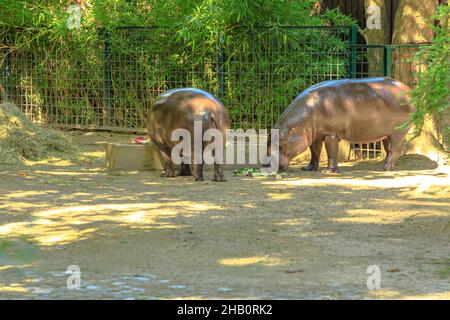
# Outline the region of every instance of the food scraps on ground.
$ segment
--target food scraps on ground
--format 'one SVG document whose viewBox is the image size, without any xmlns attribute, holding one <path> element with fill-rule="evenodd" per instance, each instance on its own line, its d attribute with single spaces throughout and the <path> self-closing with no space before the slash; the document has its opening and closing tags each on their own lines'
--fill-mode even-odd
<svg viewBox="0 0 450 320">
<path fill-rule="evenodd" d="M 247 168 L 233 170 L 234 177 L 235 176 L 246 176 L 250 177 L 265 176 L 275 176 L 277 179 L 281 179 L 282 177 L 287 175 L 287 173 L 283 173 L 271 172 L 264 170 L 246 167 Z"/>
</svg>

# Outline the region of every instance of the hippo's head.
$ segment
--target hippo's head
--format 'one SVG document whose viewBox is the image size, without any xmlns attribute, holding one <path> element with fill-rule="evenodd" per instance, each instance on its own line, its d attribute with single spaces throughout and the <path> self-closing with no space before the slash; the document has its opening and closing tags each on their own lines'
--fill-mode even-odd
<svg viewBox="0 0 450 320">
<path fill-rule="evenodd" d="M 292 158 L 288 151 L 288 139 L 280 139 L 279 150 L 278 161 L 279 163 L 278 168 L 279 166 L 278 172 L 282 172 L 286 171 L 289 167 L 290 162 Z"/>
<path fill-rule="evenodd" d="M 272 128 L 279 130 L 278 133 L 279 134 L 273 135 L 273 131 L 268 137 L 267 144 L 267 150 L 270 157 L 270 161 L 263 167 L 271 167 L 275 171 L 282 172 L 287 170 L 289 166 L 290 158 L 288 158 L 286 151 L 287 142 L 288 142 L 286 133 L 285 133 L 277 127 Z"/>
<path fill-rule="evenodd" d="M 267 150 L 271 156 L 271 162 L 269 166 L 273 168 L 278 167 L 278 172 L 282 172 L 286 171 L 289 167 L 291 159 L 298 155 L 306 150 L 309 145 L 305 135 L 299 133 L 294 130 L 289 130 L 284 128 L 280 128 L 279 133 L 278 144 L 273 141 L 269 137 L 268 142 Z M 278 165 L 275 164 L 274 161 L 278 161 Z M 278 153 L 276 148 L 278 147 Z"/>
</svg>

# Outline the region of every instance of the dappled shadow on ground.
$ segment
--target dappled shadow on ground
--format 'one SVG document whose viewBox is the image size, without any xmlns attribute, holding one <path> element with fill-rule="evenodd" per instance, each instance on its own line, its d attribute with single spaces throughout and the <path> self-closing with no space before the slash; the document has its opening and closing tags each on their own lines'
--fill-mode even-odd
<svg viewBox="0 0 450 320">
<path fill-rule="evenodd" d="M 157 172 L 108 172 L 102 169 L 102 159 L 93 158 L 90 162 L 76 165 L 56 166 L 40 163 L 21 168 L 2 168 L 0 186 L 0 263 L 0 297 L 128 298 L 248 297 L 261 298 L 388 298 L 396 291 L 394 298 L 410 297 L 434 294 L 444 296 L 450 289 L 446 273 L 450 232 L 449 177 L 447 167 L 413 171 L 380 172 L 365 170 L 364 164 L 355 163 L 344 166 L 342 174 L 305 173 L 294 167 L 283 180 L 270 177 L 249 178 L 233 177 L 227 170 L 228 183 L 196 182 L 180 177 L 169 179 L 160 178 Z M 83 273 L 84 289 L 78 293 L 65 289 L 65 278 L 52 273 L 65 271 L 72 264 L 79 265 Z M 373 293 L 366 289 L 367 267 L 375 264 L 381 267 L 384 292 Z M 89 152 L 101 152 L 98 145 L 89 145 Z M 213 173 L 207 169 L 205 176 L 211 178 Z M 141 280 L 134 279 L 134 275 L 141 275 Z"/>
</svg>

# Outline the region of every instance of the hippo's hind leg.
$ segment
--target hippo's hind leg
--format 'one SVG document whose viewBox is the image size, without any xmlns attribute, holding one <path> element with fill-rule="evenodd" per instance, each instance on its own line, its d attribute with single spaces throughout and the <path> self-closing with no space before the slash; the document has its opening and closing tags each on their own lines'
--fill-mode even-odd
<svg viewBox="0 0 450 320">
<path fill-rule="evenodd" d="M 382 140 L 383 146 L 385 150 L 386 154 L 386 158 L 388 157 L 389 153 L 389 138 L 386 138 Z"/>
<path fill-rule="evenodd" d="M 223 169 L 223 164 L 218 164 L 214 163 L 214 176 L 212 181 L 221 182 L 226 182 L 226 180 L 224 176 Z"/>
<path fill-rule="evenodd" d="M 221 182 L 226 182 L 226 180 L 224 176 L 223 167 L 223 158 L 221 159 L 216 157 L 216 151 L 215 148 L 212 152 L 212 154 L 214 158 L 214 175 L 212 181 Z"/>
<path fill-rule="evenodd" d="M 323 140 L 322 138 L 318 138 L 311 144 L 310 148 L 311 154 L 311 158 L 310 163 L 306 166 L 301 169 L 304 171 L 317 171 L 319 166 L 320 156 L 322 150 L 323 144 Z"/>
<path fill-rule="evenodd" d="M 191 169 L 189 164 L 181 163 L 179 172 L 176 174 L 179 176 L 191 176 L 192 174 Z"/>
<path fill-rule="evenodd" d="M 196 181 L 202 181 L 204 180 L 203 175 L 203 163 L 201 164 L 194 164 L 193 166 L 194 170 L 193 179 Z"/>
<path fill-rule="evenodd" d="M 376 170 L 381 171 L 385 170 L 385 165 L 390 153 L 389 149 L 390 139 L 388 136 L 387 138 L 383 139 L 382 142 L 386 155 L 385 159 L 385 163 L 381 166 L 377 166 Z"/>
<path fill-rule="evenodd" d="M 157 146 L 164 161 L 164 172 L 160 175 L 163 177 L 175 177 L 175 175 L 173 167 L 173 162 L 170 156 L 171 152 L 170 148 L 165 147 L 165 145 L 158 139 L 152 139 L 152 142 Z"/>
<path fill-rule="evenodd" d="M 150 138 L 152 142 L 158 149 L 164 161 L 164 172 L 160 175 L 163 177 L 175 177 L 175 175 L 173 167 L 173 162 L 170 155 L 171 155 L 171 149 L 166 145 L 161 137 L 160 133 L 156 133 L 158 134 L 150 135 Z"/>
<path fill-rule="evenodd" d="M 333 136 L 326 136 L 324 139 L 326 152 L 327 152 L 328 163 L 327 168 L 324 172 L 331 173 L 339 173 L 337 158 L 338 158 L 338 152 L 339 140 L 337 137 Z"/>
<path fill-rule="evenodd" d="M 384 165 L 382 169 L 387 171 L 391 170 L 394 166 L 399 157 L 403 154 L 403 142 L 405 137 L 408 130 L 399 131 L 394 133 L 388 137 L 388 150 L 385 152 L 387 153 Z M 384 139 L 383 142 L 384 145 Z M 386 149 L 386 145 L 385 146 Z"/>
<path fill-rule="evenodd" d="M 164 173 L 160 176 L 165 177 L 175 177 L 175 175 L 173 167 L 173 162 L 171 158 L 168 154 L 168 153 L 164 151 L 160 151 L 165 163 L 165 166 Z"/>
</svg>

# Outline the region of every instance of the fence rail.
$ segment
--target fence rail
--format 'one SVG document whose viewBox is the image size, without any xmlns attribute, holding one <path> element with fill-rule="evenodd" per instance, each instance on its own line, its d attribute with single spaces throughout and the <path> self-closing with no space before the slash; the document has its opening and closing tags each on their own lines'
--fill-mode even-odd
<svg viewBox="0 0 450 320">
<path fill-rule="evenodd" d="M 144 28 L 126 27 L 98 33 L 97 37 L 90 38 L 89 50 L 82 50 L 76 41 L 55 43 L 41 39 L 32 50 L 3 52 L 1 84 L 2 88 L 2 100 L 13 100 L 32 120 L 58 127 L 103 129 L 121 131 L 144 131 L 146 115 L 155 97 L 167 89 L 179 87 L 197 87 L 215 94 L 228 107 L 234 128 L 270 128 L 295 96 L 308 87 L 324 80 L 376 76 L 391 76 L 412 85 L 417 81 L 417 73 L 422 68 L 422 64 L 411 59 L 419 49 L 418 45 L 406 46 L 386 45 L 372 46 L 356 44 L 356 28 L 344 26 L 310 27 L 297 27 L 260 28 L 256 30 L 240 29 L 220 35 L 214 46 L 194 48 L 173 35 L 173 29 L 160 27 Z"/>
</svg>

